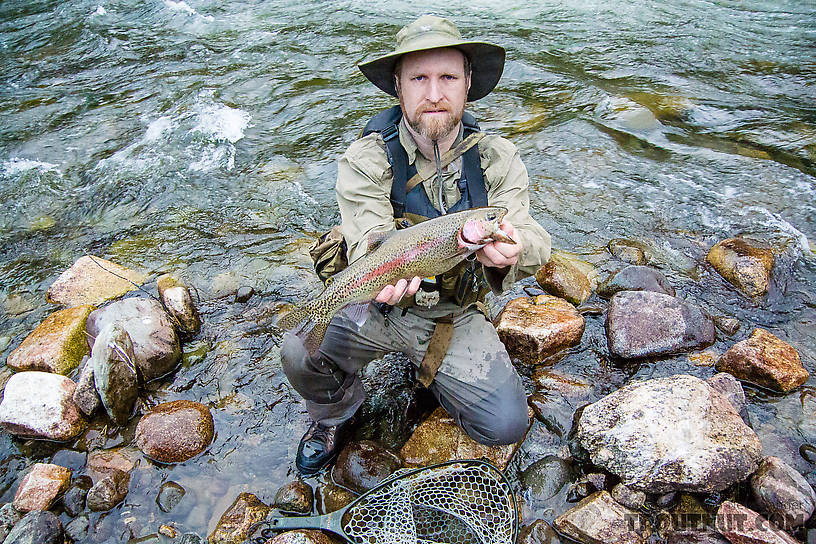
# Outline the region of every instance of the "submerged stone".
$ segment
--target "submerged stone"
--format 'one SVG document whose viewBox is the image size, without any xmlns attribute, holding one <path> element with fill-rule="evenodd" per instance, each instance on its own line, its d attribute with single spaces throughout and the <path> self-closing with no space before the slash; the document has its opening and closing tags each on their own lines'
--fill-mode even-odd
<svg viewBox="0 0 816 544">
<path fill-rule="evenodd" d="M 786 393 L 805 383 L 809 378 L 809 374 L 802 364 L 796 349 L 767 331 L 758 328 L 754 330 L 749 338 L 737 343 L 722 355 L 716 365 L 718 371 L 731 373 L 738 379 L 764 387 Z"/>
<path fill-rule="evenodd" d="M 731 238 L 719 242 L 713 246 L 707 255 L 706 259 L 722 277 L 749 297 L 761 297 L 767 293 L 770 283 L 770 279 L 775 260 L 773 252 L 768 248 L 741 238 Z"/>
<path fill-rule="evenodd" d="M 248 536 L 249 529 L 256 523 L 264 520 L 272 509 L 262 502 L 254 495 L 250 493 L 241 493 L 234 502 L 221 517 L 216 527 L 207 539 L 210 544 L 237 544 L 245 541 Z"/>
<path fill-rule="evenodd" d="M 109 511 L 126 498 L 130 481 L 130 475 L 123 471 L 116 469 L 112 469 L 106 476 L 94 484 L 88 492 L 86 498 L 86 503 L 89 510 L 94 511 Z"/>
<path fill-rule="evenodd" d="M 364 440 L 357 442 L 351 442 L 342 449 L 332 470 L 332 475 L 335 482 L 358 493 L 363 493 L 375 487 L 383 480 L 400 468 L 402 463 L 398 456 L 372 441 Z"/>
<path fill-rule="evenodd" d="M 655 268 L 644 266 L 633 265 L 625 268 L 614 275 L 601 285 L 598 290 L 598 294 L 604 298 L 610 298 L 619 291 L 651 291 L 673 296 L 675 295 L 675 291 L 667 279 Z"/>
<path fill-rule="evenodd" d="M 137 289 L 147 278 L 145 274 L 128 269 L 110 261 L 95 256 L 87 255 L 78 259 L 69 269 L 62 273 L 49 288 L 46 295 L 46 300 L 51 303 L 69 306 L 75 306 L 87 304 L 99 305 L 106 301 L 122 296 L 126 293 Z"/>
<path fill-rule="evenodd" d="M 184 400 L 178 400 L 158 405 L 142 417 L 137 426 L 134 440 L 137 447 L 149 458 L 164 463 L 177 463 L 185 461 L 200 453 L 209 446 L 214 436 L 213 418 L 208 407 L 200 403 Z"/>
<path fill-rule="evenodd" d="M 607 248 L 613 256 L 621 261 L 631 264 L 640 266 L 645 265 L 649 262 L 650 258 L 647 248 L 644 244 L 633 240 L 621 239 L 612 239 L 608 244 Z"/>
<path fill-rule="evenodd" d="M 303 514 L 307 514 L 311 513 L 314 499 L 314 493 L 312 487 L 300 480 L 287 483 L 276 492 L 274 506 L 284 512 L 291 512 Z"/>
</svg>

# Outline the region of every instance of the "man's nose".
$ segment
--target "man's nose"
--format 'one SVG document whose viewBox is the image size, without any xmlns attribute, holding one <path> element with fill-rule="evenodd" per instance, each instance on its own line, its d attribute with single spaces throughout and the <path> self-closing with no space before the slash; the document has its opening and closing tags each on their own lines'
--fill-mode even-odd
<svg viewBox="0 0 816 544">
<path fill-rule="evenodd" d="M 430 78 L 429 83 L 426 89 L 426 99 L 434 103 L 441 101 L 444 97 L 440 83 L 437 79 Z"/>
</svg>

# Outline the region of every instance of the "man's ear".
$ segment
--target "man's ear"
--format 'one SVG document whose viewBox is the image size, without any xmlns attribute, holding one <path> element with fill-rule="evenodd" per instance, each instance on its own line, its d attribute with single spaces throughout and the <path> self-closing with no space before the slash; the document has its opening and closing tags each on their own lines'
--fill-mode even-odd
<svg viewBox="0 0 816 544">
<path fill-rule="evenodd" d="M 398 97 L 400 93 L 400 87 L 399 78 L 397 74 L 395 74 L 393 75 L 394 79 L 395 89 L 396 90 Z"/>
</svg>

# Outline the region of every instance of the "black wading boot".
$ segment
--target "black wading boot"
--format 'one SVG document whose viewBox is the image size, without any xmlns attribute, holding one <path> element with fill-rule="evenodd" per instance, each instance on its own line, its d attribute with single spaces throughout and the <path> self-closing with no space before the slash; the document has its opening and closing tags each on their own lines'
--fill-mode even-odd
<svg viewBox="0 0 816 544">
<path fill-rule="evenodd" d="M 295 462 L 296 467 L 301 474 L 308 476 L 318 472 L 334 460 L 348 437 L 351 424 L 351 419 L 334 426 L 327 427 L 314 421 L 300 441 Z"/>
</svg>

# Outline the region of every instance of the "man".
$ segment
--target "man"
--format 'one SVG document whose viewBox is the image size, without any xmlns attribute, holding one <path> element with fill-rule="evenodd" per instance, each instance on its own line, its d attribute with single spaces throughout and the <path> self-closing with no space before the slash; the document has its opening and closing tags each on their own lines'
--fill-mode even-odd
<svg viewBox="0 0 816 544">
<path fill-rule="evenodd" d="M 549 260 L 550 235 L 529 216 L 528 177 L 515 146 L 501 137 L 488 135 L 443 168 L 440 157 L 477 130 L 464 108 L 466 102 L 482 98 L 496 86 L 503 69 L 505 50 L 493 44 L 463 40 L 453 23 L 437 17 L 423 16 L 398 32 L 396 51 L 359 66 L 364 75 L 380 89 L 398 98 L 400 105 L 371 119 L 366 135 L 352 144 L 339 162 L 336 190 L 349 262 L 366 254 L 370 236 L 406 226 L 404 216 L 415 220 L 482 205 L 502 206 L 509 209 L 501 226 L 517 243 L 494 242 L 477 251 L 476 260 L 430 282 L 417 277 L 385 287 L 374 300 L 378 303 L 361 326 L 341 312 L 333 319 L 317 354 L 311 358 L 297 338 L 287 333 L 282 346 L 283 367 L 291 384 L 302 396 L 314 422 L 300 441 L 295 465 L 304 474 L 314 474 L 332 461 L 342 446 L 351 419 L 366 397 L 357 372 L 369 362 L 391 351 L 403 351 L 416 364 L 422 381 L 471 438 L 486 445 L 510 444 L 522 439 L 528 425 L 526 397 L 518 375 L 493 326 L 479 310 L 478 301 L 488 283 L 497 293 Z M 409 190 L 405 179 L 419 173 L 423 182 Z"/>
</svg>

